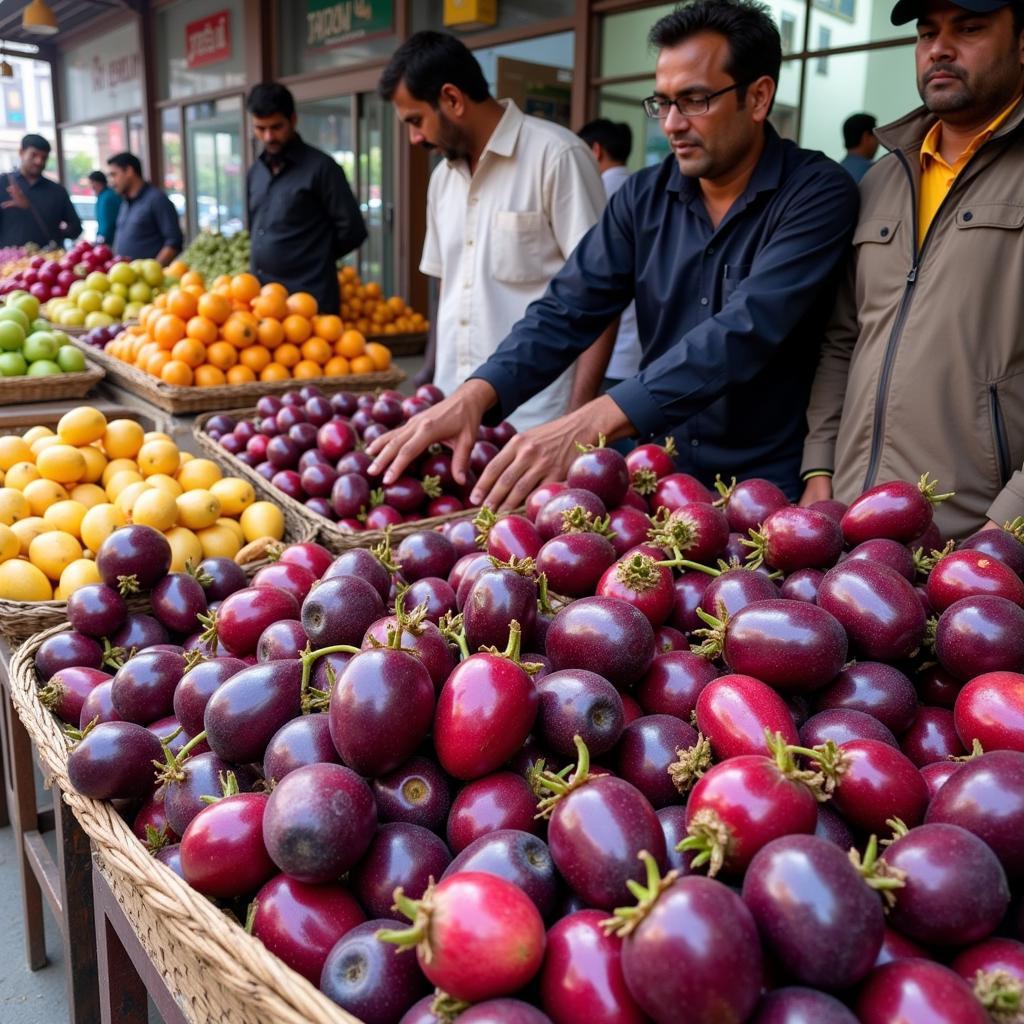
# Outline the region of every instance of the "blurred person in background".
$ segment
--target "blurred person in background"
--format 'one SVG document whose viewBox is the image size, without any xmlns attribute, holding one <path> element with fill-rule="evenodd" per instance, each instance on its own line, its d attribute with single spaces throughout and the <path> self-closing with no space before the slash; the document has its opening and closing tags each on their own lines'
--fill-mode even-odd
<svg viewBox="0 0 1024 1024">
<path fill-rule="evenodd" d="M 97 241 L 103 241 L 112 249 L 116 231 L 116 222 L 121 203 L 119 195 L 109 186 L 107 176 L 101 171 L 97 170 L 90 173 L 89 178 L 90 185 L 96 198 Z"/>
<path fill-rule="evenodd" d="M 156 259 L 163 267 L 169 265 L 182 249 L 183 237 L 179 219 L 171 201 L 162 190 L 145 181 L 139 159 L 131 153 L 123 152 L 111 156 L 107 162 L 111 184 L 123 201 L 117 216 L 113 252 L 128 259 Z"/>
<path fill-rule="evenodd" d="M 873 164 L 874 158 L 880 145 L 874 133 L 877 122 L 873 115 L 866 113 L 858 113 L 847 118 L 843 125 L 844 143 L 847 153 L 840 164 L 858 183 Z"/>
<path fill-rule="evenodd" d="M 19 154 L 19 167 L 0 176 L 0 205 L 0 247 L 34 244 L 40 247 L 62 246 L 65 240 L 75 239 L 81 234 L 82 226 L 66 188 L 44 176 L 51 150 L 50 143 L 39 134 L 28 134 L 22 138 Z"/>
</svg>

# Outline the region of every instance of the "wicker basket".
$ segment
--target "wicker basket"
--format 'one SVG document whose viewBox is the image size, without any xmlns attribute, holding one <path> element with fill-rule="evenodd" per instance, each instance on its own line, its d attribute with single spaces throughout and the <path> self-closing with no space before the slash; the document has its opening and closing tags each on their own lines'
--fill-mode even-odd
<svg viewBox="0 0 1024 1024">
<path fill-rule="evenodd" d="M 302 517 L 314 526 L 319 540 L 336 554 L 355 547 L 371 547 L 380 543 L 386 538 L 383 530 L 351 531 L 308 508 L 271 485 L 266 479 L 225 450 L 205 433 L 205 424 L 215 413 L 198 416 L 191 427 L 196 443 L 206 455 L 223 466 L 232 474 L 242 476 L 251 482 L 259 495 Z M 471 508 L 444 515 L 425 518 L 395 525 L 388 532 L 393 541 L 419 531 L 435 529 L 449 522 L 474 517 L 480 509 Z M 257 412 L 254 408 L 229 411 L 225 414 L 240 420 L 253 417 Z"/>
<path fill-rule="evenodd" d="M 85 371 L 58 374 L 42 377 L 24 376 L 10 377 L 0 377 L 0 405 L 8 405 L 82 398 L 95 388 L 106 375 L 105 370 L 100 366 L 88 365 Z"/>
<path fill-rule="evenodd" d="M 252 404 L 264 395 L 279 395 L 306 384 L 313 385 L 328 394 L 344 390 L 360 392 L 396 387 L 407 377 L 403 370 L 395 368 L 382 372 L 342 377 L 324 377 L 298 381 L 294 379 L 208 387 L 170 385 L 96 348 L 76 340 L 75 344 L 103 367 L 108 377 L 126 390 L 173 414 L 193 414 Z"/>
<path fill-rule="evenodd" d="M 385 345 L 391 352 L 393 356 L 413 356 L 421 354 L 425 351 L 428 333 L 425 331 L 421 332 L 389 335 L 385 334 L 367 336 L 366 341 L 375 342 Z"/>
<path fill-rule="evenodd" d="M 11 696 L 17 712 L 35 745 L 48 782 L 54 782 L 92 842 L 95 860 L 184 1016 L 195 1024 L 270 1024 L 359 1024 L 358 1020 L 335 1005 L 165 866 L 153 859 L 109 804 L 82 797 L 71 786 L 67 768 L 69 746 L 58 721 L 38 702 L 34 656 L 43 640 L 61 631 L 58 627 L 33 636 L 16 651 L 10 665 Z"/>
</svg>

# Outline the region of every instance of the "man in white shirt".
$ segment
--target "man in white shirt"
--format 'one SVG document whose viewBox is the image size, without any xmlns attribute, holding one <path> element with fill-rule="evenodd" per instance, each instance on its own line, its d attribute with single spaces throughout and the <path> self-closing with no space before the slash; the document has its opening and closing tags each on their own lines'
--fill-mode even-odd
<svg viewBox="0 0 1024 1024">
<path fill-rule="evenodd" d="M 594 161 L 584 142 L 562 126 L 522 113 L 512 101 L 492 98 L 479 64 L 461 41 L 447 34 L 425 31 L 413 35 L 395 53 L 381 77 L 379 90 L 408 128 L 410 143 L 441 151 L 445 158 L 432 173 L 427 196 L 427 230 L 420 266 L 422 273 L 442 279 L 437 321 L 434 383 L 449 394 L 489 357 L 534 300 L 542 296 L 549 281 L 604 211 L 605 193 Z M 607 357 L 597 345 L 552 384 L 518 408 L 510 420 L 520 431 L 556 418 L 596 397 Z M 529 380 L 531 366 L 518 369 Z"/>
<path fill-rule="evenodd" d="M 579 130 L 578 135 L 590 148 L 597 162 L 605 192 L 609 199 L 626 181 L 630 174 L 626 166 L 632 147 L 632 132 L 627 122 L 615 123 L 604 117 L 589 122 Z M 635 302 L 631 302 L 621 315 L 613 350 L 606 370 L 602 391 L 637 374 L 640 368 L 641 348 L 638 334 Z"/>
</svg>

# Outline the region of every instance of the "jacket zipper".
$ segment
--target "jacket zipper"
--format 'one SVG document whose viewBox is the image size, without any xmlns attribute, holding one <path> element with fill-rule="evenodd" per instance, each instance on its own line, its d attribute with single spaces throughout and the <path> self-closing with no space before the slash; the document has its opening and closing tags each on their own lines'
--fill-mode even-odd
<svg viewBox="0 0 1024 1024">
<path fill-rule="evenodd" d="M 998 466 L 1001 484 L 1005 486 L 1012 474 L 1007 433 L 997 386 L 990 383 L 989 388 L 989 405 Z"/>
</svg>

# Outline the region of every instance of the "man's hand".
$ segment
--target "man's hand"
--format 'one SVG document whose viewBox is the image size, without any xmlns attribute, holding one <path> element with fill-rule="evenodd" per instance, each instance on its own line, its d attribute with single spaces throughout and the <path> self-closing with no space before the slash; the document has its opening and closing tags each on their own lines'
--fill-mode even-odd
<svg viewBox="0 0 1024 1024">
<path fill-rule="evenodd" d="M 26 195 L 19 185 L 14 180 L 10 180 L 7 191 L 11 198 L 0 204 L 0 208 L 5 209 L 15 207 L 22 209 L 28 209 L 30 204 Z"/>
<path fill-rule="evenodd" d="M 383 484 L 389 484 L 398 479 L 409 465 L 432 444 L 443 443 L 453 450 L 453 476 L 461 485 L 467 478 L 470 455 L 484 413 L 495 403 L 497 396 L 491 385 L 481 379 L 471 379 L 459 387 L 451 396 L 412 418 L 405 424 L 383 435 L 368 446 L 367 451 L 374 459 L 368 471 L 371 476 L 383 473 Z"/>
<path fill-rule="evenodd" d="M 829 500 L 833 497 L 832 480 L 831 476 L 816 476 L 808 480 L 799 502 L 800 507 L 806 507 L 817 501 Z"/>
</svg>

